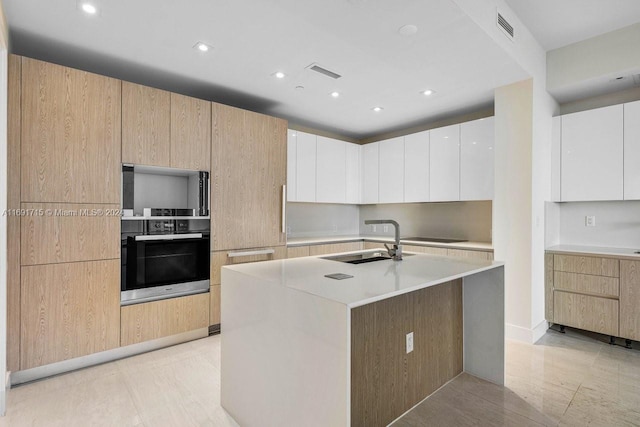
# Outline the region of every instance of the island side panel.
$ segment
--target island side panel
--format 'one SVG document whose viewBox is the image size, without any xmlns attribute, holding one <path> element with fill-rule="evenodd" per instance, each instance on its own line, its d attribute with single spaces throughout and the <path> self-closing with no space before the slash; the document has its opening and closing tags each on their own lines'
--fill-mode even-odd
<svg viewBox="0 0 640 427">
<path fill-rule="evenodd" d="M 504 267 L 498 267 L 463 278 L 464 335 L 464 371 L 475 376 L 503 386 L 505 379 L 505 316 Z"/>
<path fill-rule="evenodd" d="M 386 426 L 461 372 L 463 368 L 463 335 L 462 280 L 456 280 L 351 309 L 351 426 Z M 414 332 L 414 351 L 406 353 L 406 334 Z"/>
<path fill-rule="evenodd" d="M 277 282 L 238 272 L 224 266 L 222 271 L 221 306 L 222 325 L 221 342 L 221 405 L 242 427 L 301 426 L 348 426 L 348 308 L 344 305 L 288 288 Z M 261 268 L 280 267 L 278 260 L 261 263 Z"/>
</svg>

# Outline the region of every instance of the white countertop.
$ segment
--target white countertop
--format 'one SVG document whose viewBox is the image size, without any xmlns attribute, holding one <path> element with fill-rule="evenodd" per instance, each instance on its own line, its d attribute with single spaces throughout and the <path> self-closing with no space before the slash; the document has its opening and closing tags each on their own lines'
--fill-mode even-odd
<svg viewBox="0 0 640 427">
<path fill-rule="evenodd" d="M 591 246 L 569 245 L 559 245 L 548 247 L 546 250 L 551 252 L 573 254 L 589 254 L 613 257 L 619 257 L 634 259 L 640 259 L 640 254 L 635 254 L 634 251 L 640 251 L 640 248 L 621 248 L 601 247 Z"/>
<path fill-rule="evenodd" d="M 356 265 L 323 259 L 319 257 L 309 257 L 244 264 L 223 267 L 223 276 L 225 268 L 271 282 L 275 285 L 283 286 L 343 304 L 352 308 L 449 281 L 484 271 L 503 266 L 502 262 L 436 256 L 423 254 L 405 256 L 402 261 L 387 260 Z M 343 280 L 330 279 L 323 276 L 335 273 L 345 273 L 354 277 Z"/>
<path fill-rule="evenodd" d="M 357 235 L 349 235 L 345 236 L 333 236 L 311 237 L 287 238 L 287 246 L 292 247 L 299 246 L 345 242 L 364 240 L 388 243 L 392 243 L 395 239 L 385 236 Z M 493 251 L 493 247 L 491 243 L 483 242 L 473 242 L 471 241 L 455 243 L 426 242 L 422 241 L 416 241 L 401 239 L 402 244 L 422 246 L 438 247 L 456 249 L 480 250 L 485 251 Z"/>
</svg>

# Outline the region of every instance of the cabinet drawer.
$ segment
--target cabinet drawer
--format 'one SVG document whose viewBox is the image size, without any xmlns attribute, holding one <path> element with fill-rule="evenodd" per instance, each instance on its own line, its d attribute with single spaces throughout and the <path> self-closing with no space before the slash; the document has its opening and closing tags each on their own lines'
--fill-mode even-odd
<svg viewBox="0 0 640 427">
<path fill-rule="evenodd" d="M 340 243 L 320 245 L 316 245 L 310 246 L 310 255 L 315 256 L 336 253 L 354 251 L 362 250 L 363 246 L 362 241 L 355 241 L 357 242 Z"/>
<path fill-rule="evenodd" d="M 557 271 L 594 275 L 613 277 L 619 277 L 619 261 L 616 259 L 593 257 L 568 255 L 556 255 L 554 257 L 554 270 Z"/>
<path fill-rule="evenodd" d="M 616 300 L 572 293 L 559 291 L 554 291 L 554 322 L 559 324 L 609 335 L 618 336 L 619 314 L 619 302 Z"/>
<path fill-rule="evenodd" d="M 429 247 L 425 246 L 411 245 L 403 245 L 403 251 L 408 252 L 414 252 L 428 254 L 446 256 L 448 255 L 447 249 L 445 248 Z"/>
<path fill-rule="evenodd" d="M 364 242 L 363 249 L 365 250 L 376 249 L 380 249 L 384 248 L 384 244 L 380 242 Z M 406 248 L 405 244 L 404 246 L 403 244 L 403 248 Z"/>
<path fill-rule="evenodd" d="M 457 257 L 477 259 L 484 260 L 492 260 L 494 254 L 482 251 L 477 251 L 454 249 L 447 249 L 447 256 Z"/>
<path fill-rule="evenodd" d="M 615 297 L 619 297 L 619 279 L 611 277 L 588 275 L 573 273 L 555 271 L 554 274 L 554 289 L 580 293 Z"/>
<path fill-rule="evenodd" d="M 234 251 L 224 251 L 212 252 L 210 268 L 211 268 L 211 286 L 221 284 L 221 267 L 227 265 L 241 264 L 245 263 L 266 261 L 286 258 L 287 248 L 283 246 L 279 247 L 250 249 Z"/>
<path fill-rule="evenodd" d="M 214 285 L 210 287 L 210 304 L 209 325 L 215 325 L 220 324 L 221 314 L 220 308 L 221 286 L 219 285 Z"/>
</svg>

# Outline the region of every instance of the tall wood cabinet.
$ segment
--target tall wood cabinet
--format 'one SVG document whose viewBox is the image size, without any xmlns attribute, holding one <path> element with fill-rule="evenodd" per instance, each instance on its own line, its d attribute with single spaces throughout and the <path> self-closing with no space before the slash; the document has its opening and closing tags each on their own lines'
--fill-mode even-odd
<svg viewBox="0 0 640 427">
<path fill-rule="evenodd" d="M 210 170 L 211 126 L 211 103 L 206 101 L 178 94 L 171 93 L 171 128 L 170 161 L 171 167 L 195 170 Z"/>
<path fill-rule="evenodd" d="M 287 138 L 287 121 L 256 113 L 214 103 L 212 107 L 212 145 L 211 216 L 216 219 L 211 223 L 212 251 L 279 246 L 285 245 L 284 220 L 286 172 Z"/>
</svg>

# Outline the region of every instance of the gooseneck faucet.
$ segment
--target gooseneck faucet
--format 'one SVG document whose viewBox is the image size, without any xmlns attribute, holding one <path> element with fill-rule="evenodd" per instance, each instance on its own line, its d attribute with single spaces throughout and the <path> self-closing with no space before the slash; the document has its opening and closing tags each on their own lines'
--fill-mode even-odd
<svg viewBox="0 0 640 427">
<path fill-rule="evenodd" d="M 394 226 L 395 232 L 395 243 L 391 249 L 386 243 L 384 245 L 388 252 L 390 257 L 395 261 L 399 261 L 402 260 L 402 247 L 400 244 L 400 227 L 397 221 L 384 219 L 382 220 L 364 220 L 365 225 L 380 224 L 390 224 Z"/>
</svg>

